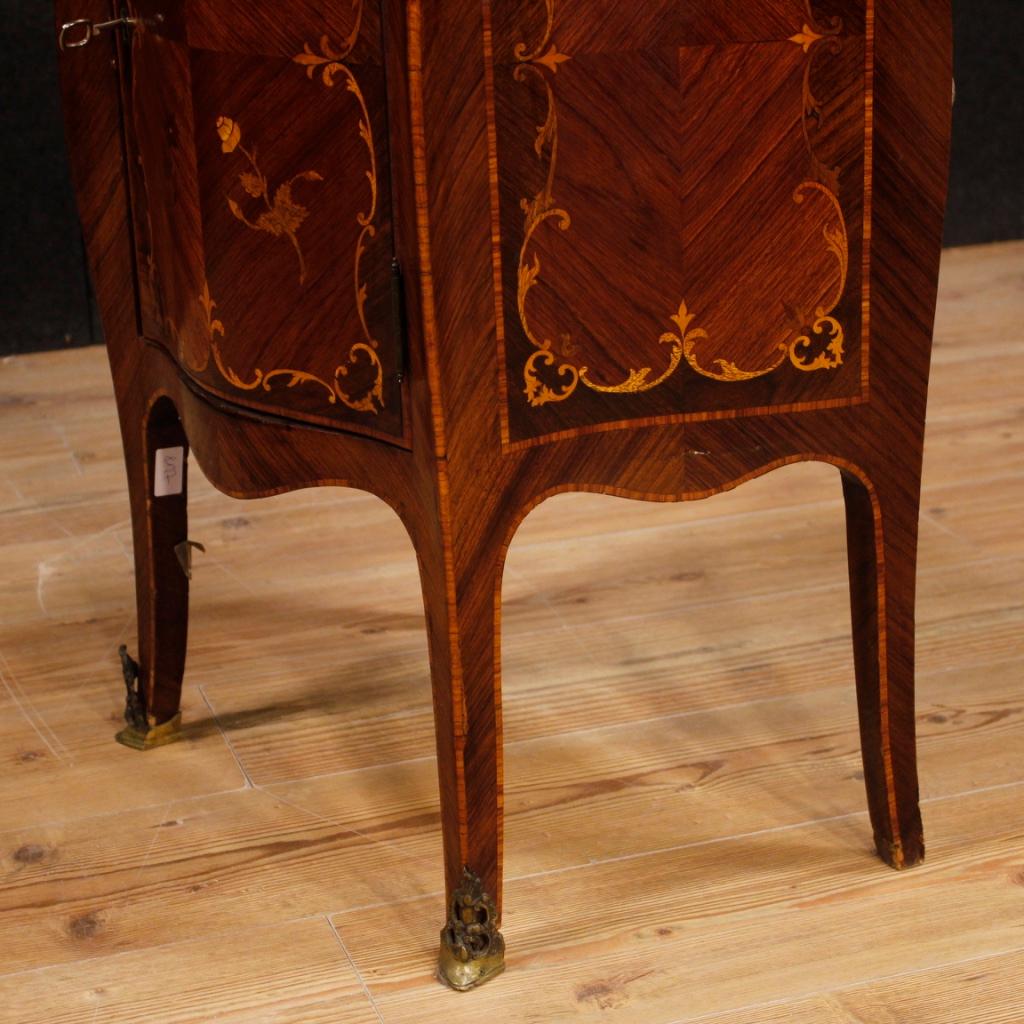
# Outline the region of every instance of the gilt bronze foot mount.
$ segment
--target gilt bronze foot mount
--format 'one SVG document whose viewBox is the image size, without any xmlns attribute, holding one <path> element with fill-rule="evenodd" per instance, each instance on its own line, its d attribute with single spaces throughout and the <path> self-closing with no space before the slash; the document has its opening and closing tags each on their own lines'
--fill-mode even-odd
<svg viewBox="0 0 1024 1024">
<path fill-rule="evenodd" d="M 157 724 L 146 714 L 145 693 L 141 683 L 139 665 L 128 653 L 126 646 L 122 645 L 119 649 L 126 691 L 124 718 L 127 726 L 116 734 L 115 739 L 123 745 L 136 750 L 146 750 L 172 743 L 181 738 L 181 716 L 180 712 L 168 721 Z"/>
<path fill-rule="evenodd" d="M 504 968 L 505 942 L 499 930 L 496 907 L 491 897 L 484 889 L 481 879 L 466 868 L 463 875 L 462 885 L 452 894 L 447 923 L 442 931 L 438 975 L 440 980 L 455 990 L 465 991 L 478 987 L 502 972 Z"/>
</svg>

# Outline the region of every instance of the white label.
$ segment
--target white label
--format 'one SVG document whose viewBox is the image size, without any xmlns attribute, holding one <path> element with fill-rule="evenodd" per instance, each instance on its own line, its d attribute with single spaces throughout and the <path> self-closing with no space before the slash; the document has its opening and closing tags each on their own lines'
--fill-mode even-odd
<svg viewBox="0 0 1024 1024">
<path fill-rule="evenodd" d="M 154 477 L 154 497 L 171 496 L 181 494 L 183 490 L 184 464 L 184 447 L 179 447 L 160 449 L 156 450 Z"/>
</svg>

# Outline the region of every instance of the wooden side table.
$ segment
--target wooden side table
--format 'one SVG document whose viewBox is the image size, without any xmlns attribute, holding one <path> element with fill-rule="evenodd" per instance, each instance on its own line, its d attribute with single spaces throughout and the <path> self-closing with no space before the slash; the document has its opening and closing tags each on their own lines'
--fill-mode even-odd
<svg viewBox="0 0 1024 1024">
<path fill-rule="evenodd" d="M 430 642 L 448 898 L 440 976 L 462 989 L 501 970 L 502 789 L 499 637 L 502 561 L 517 526 L 531 508 L 555 493 L 580 489 L 662 502 L 705 498 L 788 463 L 815 459 L 838 467 L 846 496 L 856 670 L 867 789 L 878 854 L 896 869 L 923 857 L 914 736 L 914 599 L 921 457 L 949 142 L 952 27 L 948 0 L 588 0 L 126 0 L 56 0 L 68 138 L 84 229 L 112 366 L 129 477 L 138 593 L 139 661 L 124 653 L 128 726 L 121 738 L 141 749 L 174 739 L 185 658 L 188 595 L 187 454 L 218 488 L 243 499 L 325 484 L 364 488 L 390 503 L 407 527 L 419 557 Z"/>
</svg>

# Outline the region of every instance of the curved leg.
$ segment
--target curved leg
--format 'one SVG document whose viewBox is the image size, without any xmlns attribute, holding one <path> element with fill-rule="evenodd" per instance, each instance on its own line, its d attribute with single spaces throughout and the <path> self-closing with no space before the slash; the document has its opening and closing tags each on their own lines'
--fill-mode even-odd
<svg viewBox="0 0 1024 1024">
<path fill-rule="evenodd" d="M 502 825 L 502 791 L 500 681 L 500 587 L 505 548 L 493 539 L 499 534 L 469 520 L 450 528 L 447 515 L 442 514 L 440 524 L 418 524 L 432 534 L 417 541 L 428 631 L 436 729 L 445 863 L 447 911 L 441 935 L 439 978 L 458 991 L 473 988 L 495 976 L 504 968 L 504 942 L 500 932 Z M 454 543 L 451 537 L 482 534 L 477 543 Z"/>
<path fill-rule="evenodd" d="M 920 813 L 916 758 L 914 654 L 915 632 L 914 618 L 918 522 L 920 498 L 919 484 L 911 472 L 901 481 L 896 473 L 883 482 L 866 483 L 850 472 L 842 472 L 846 505 L 854 650 L 864 771 L 875 842 L 880 857 L 896 870 L 911 867 L 924 859 L 924 839 Z"/>
<path fill-rule="evenodd" d="M 159 399 L 149 410 L 135 408 L 135 404 L 121 396 L 123 431 L 132 516 L 140 660 L 136 663 L 123 647 L 121 654 L 126 686 L 126 728 L 116 735 L 119 742 L 138 750 L 173 742 L 180 732 L 180 700 L 186 650 L 189 596 L 187 522 L 187 440 L 174 406 L 167 397 Z"/>
</svg>

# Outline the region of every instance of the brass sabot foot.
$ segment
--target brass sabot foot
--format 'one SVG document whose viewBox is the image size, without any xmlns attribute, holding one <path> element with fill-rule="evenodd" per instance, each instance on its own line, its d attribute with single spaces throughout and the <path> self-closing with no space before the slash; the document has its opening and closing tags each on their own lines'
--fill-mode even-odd
<svg viewBox="0 0 1024 1024">
<path fill-rule="evenodd" d="M 443 983 L 458 991 L 466 991 L 480 986 L 504 971 L 505 942 L 498 929 L 497 914 L 493 900 L 484 890 L 481 880 L 467 868 L 464 872 L 462 885 L 452 894 L 447 925 L 442 929 L 438 976 Z"/>
<path fill-rule="evenodd" d="M 119 743 L 136 750 L 146 750 L 172 743 L 181 738 L 181 716 L 180 712 L 168 721 L 157 724 L 147 715 L 145 692 L 141 684 L 139 664 L 129 655 L 126 646 L 122 645 L 119 650 L 125 687 L 126 699 L 124 717 L 127 724 L 115 737 Z"/>
<path fill-rule="evenodd" d="M 182 738 L 182 718 L 180 712 L 171 719 L 161 724 L 149 727 L 146 731 L 142 731 L 133 725 L 129 725 L 116 734 L 116 740 L 123 745 L 136 750 L 146 750 L 176 742 Z"/>
<path fill-rule="evenodd" d="M 484 984 L 502 972 L 505 968 L 503 944 L 500 952 L 482 959 L 463 962 L 454 957 L 442 942 L 438 971 L 438 978 L 447 986 L 457 991 L 468 991 Z"/>
</svg>

